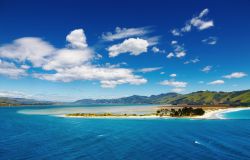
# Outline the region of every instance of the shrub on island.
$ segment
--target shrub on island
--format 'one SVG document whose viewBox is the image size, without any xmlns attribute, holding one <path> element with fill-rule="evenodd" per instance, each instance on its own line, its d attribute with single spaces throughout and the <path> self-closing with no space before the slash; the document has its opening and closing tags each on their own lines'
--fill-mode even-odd
<svg viewBox="0 0 250 160">
<path fill-rule="evenodd" d="M 166 108 L 162 108 L 156 111 L 156 115 L 163 116 L 181 117 L 184 116 L 200 116 L 204 114 L 206 112 L 201 108 L 195 108 L 195 109 L 191 107 L 186 107 L 182 108 L 176 109 L 171 108 L 171 109 Z"/>
</svg>

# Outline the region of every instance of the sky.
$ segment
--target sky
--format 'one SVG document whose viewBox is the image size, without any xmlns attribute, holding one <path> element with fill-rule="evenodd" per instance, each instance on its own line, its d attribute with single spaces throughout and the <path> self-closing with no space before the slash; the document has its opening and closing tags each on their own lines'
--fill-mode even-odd
<svg viewBox="0 0 250 160">
<path fill-rule="evenodd" d="M 42 100 L 61 101 L 72 101 L 85 98 L 115 98 L 134 95 L 149 95 L 173 92 L 177 92 L 183 94 L 202 90 L 219 91 L 232 91 L 250 89 L 250 4 L 248 0 L 217 1 L 175 0 L 121 1 L 109 0 L 99 1 L 93 0 L 89 1 L 63 0 L 54 2 L 45 0 L 41 1 L 28 1 L 0 0 L 0 96 L 31 98 Z"/>
</svg>

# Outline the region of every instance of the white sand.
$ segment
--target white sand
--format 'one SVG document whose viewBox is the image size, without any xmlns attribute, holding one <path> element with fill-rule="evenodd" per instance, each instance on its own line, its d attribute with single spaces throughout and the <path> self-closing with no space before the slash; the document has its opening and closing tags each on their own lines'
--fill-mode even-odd
<svg viewBox="0 0 250 160">
<path fill-rule="evenodd" d="M 141 116 L 87 116 L 89 117 L 81 116 L 74 116 L 60 115 L 56 115 L 57 117 L 72 118 L 79 118 L 94 119 L 103 119 L 103 118 L 107 119 L 105 118 L 110 119 L 154 119 L 158 118 L 156 119 L 161 118 L 173 118 L 171 117 L 160 117 L 155 115 Z"/>
<path fill-rule="evenodd" d="M 213 110 L 209 110 L 205 111 L 205 114 L 201 116 L 193 117 L 195 119 L 225 119 L 227 118 L 223 117 L 223 114 L 231 112 L 234 112 L 242 110 L 249 110 L 250 108 L 250 107 L 239 107 L 235 108 L 229 108 L 223 109 Z"/>
<path fill-rule="evenodd" d="M 206 110 L 204 115 L 200 116 L 192 117 L 181 117 L 179 118 L 202 119 L 226 119 L 223 116 L 224 113 L 233 112 L 243 110 L 250 110 L 250 107 L 244 107 L 240 108 L 229 108 L 225 109 L 211 110 Z M 130 119 L 160 119 L 158 118 L 164 119 L 168 119 L 173 118 L 171 119 L 178 118 L 180 117 L 172 117 L 168 116 L 160 117 L 155 115 L 141 116 L 96 116 L 90 117 L 72 116 L 66 116 L 65 114 L 63 115 L 55 115 L 59 117 L 72 118 L 82 118 L 93 119 L 91 118 L 100 119 L 106 118 L 111 119 Z"/>
</svg>

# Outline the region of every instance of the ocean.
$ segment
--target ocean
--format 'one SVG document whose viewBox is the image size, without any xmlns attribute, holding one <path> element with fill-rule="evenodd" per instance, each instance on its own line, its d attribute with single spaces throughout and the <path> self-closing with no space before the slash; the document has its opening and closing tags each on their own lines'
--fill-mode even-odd
<svg viewBox="0 0 250 160">
<path fill-rule="evenodd" d="M 227 119 L 209 120 L 179 119 L 97 119 L 71 118 L 66 118 L 54 116 L 69 111 L 74 112 L 79 111 L 82 107 L 64 106 L 51 106 L 47 107 L 38 106 L 34 107 L 18 107 L 0 108 L 0 160 L 31 159 L 50 159 L 54 160 L 58 159 L 77 160 L 81 159 L 86 160 L 164 160 L 168 159 L 181 160 L 250 160 L 250 110 L 244 110 L 227 113 L 223 116 Z M 92 108 L 97 111 L 103 109 L 112 108 L 117 112 L 122 111 L 123 106 L 92 106 L 88 107 L 84 107 L 87 110 Z M 137 112 L 147 111 L 148 106 L 137 106 L 135 110 L 131 109 L 130 112 Z M 126 107 L 133 108 L 131 105 Z M 137 109 L 141 107 L 144 109 Z"/>
</svg>

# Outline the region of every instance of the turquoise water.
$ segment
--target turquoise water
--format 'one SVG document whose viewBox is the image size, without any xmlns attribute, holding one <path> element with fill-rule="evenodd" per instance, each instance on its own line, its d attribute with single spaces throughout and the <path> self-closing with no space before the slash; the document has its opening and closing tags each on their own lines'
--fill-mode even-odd
<svg viewBox="0 0 250 160">
<path fill-rule="evenodd" d="M 233 119 L 250 119 L 250 110 L 242 110 L 240 111 L 235 112 L 231 112 L 224 114 L 225 119 L 226 118 Z"/>
<path fill-rule="evenodd" d="M 250 117 L 250 111 L 238 111 L 241 113 L 227 113 L 225 116 L 229 119 L 231 115 L 235 119 L 217 120 L 161 119 L 93 119 L 71 118 L 64 118 L 47 115 L 51 111 L 58 113 L 63 110 L 67 110 L 73 107 L 46 107 L 45 112 L 43 107 L 33 108 L 0 108 L 0 160 L 11 159 L 63 159 L 106 160 L 157 160 L 161 159 L 200 160 L 250 160 L 250 119 L 242 119 L 239 114 L 244 115 L 244 117 Z M 76 107 L 77 111 L 82 107 Z"/>
</svg>

